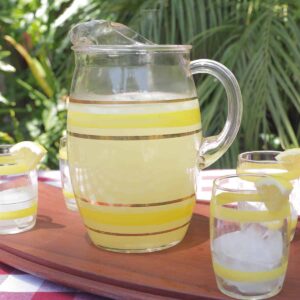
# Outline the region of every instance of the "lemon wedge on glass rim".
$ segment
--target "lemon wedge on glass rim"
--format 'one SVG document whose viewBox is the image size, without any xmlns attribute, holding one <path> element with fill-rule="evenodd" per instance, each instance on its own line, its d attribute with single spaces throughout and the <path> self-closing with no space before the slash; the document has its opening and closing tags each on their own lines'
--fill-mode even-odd
<svg viewBox="0 0 300 300">
<path fill-rule="evenodd" d="M 292 180 L 300 177 L 300 148 L 292 148 L 294 149 L 289 149 L 282 152 L 275 157 L 278 162 L 287 170 L 286 179 Z"/>
<path fill-rule="evenodd" d="M 276 158 L 277 160 L 283 163 L 293 163 L 299 165 L 300 165 L 300 148 L 293 148 L 284 151 L 277 155 Z"/>
<path fill-rule="evenodd" d="M 292 184 L 287 180 L 280 178 L 274 178 L 270 176 L 267 176 L 255 181 L 255 185 L 259 194 L 262 198 L 266 206 L 269 211 L 276 211 L 281 209 L 285 205 L 289 204 L 289 196 L 293 188 Z"/>
<path fill-rule="evenodd" d="M 17 162 L 17 163 L 21 164 L 28 170 L 32 170 L 36 168 L 38 164 L 47 152 L 45 148 L 39 144 L 35 142 L 28 141 L 24 141 L 14 145 L 10 148 L 10 152 L 15 158 Z"/>
</svg>

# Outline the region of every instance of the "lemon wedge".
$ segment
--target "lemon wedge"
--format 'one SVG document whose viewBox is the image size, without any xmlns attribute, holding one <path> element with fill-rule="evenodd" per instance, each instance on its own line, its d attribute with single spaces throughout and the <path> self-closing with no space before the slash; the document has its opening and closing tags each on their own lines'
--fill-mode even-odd
<svg viewBox="0 0 300 300">
<path fill-rule="evenodd" d="M 292 184 L 288 181 L 281 178 L 276 178 L 270 177 L 265 177 L 256 181 L 255 184 L 259 194 L 261 195 L 266 206 L 268 210 L 273 211 L 280 210 L 284 204 L 285 205 L 289 203 L 289 195 L 293 188 Z"/>
<path fill-rule="evenodd" d="M 278 161 L 287 169 L 289 177 L 290 180 L 295 179 L 300 177 L 300 148 L 296 148 L 292 149 L 289 149 L 282 152 L 276 156 L 276 160 Z"/>
<path fill-rule="evenodd" d="M 289 149 L 284 151 L 276 156 L 276 160 L 281 163 L 288 172 L 287 175 L 288 175 L 286 179 L 288 179 L 292 180 L 300 177 L 300 148 L 292 148 L 294 149 Z"/>
<path fill-rule="evenodd" d="M 35 169 L 38 164 L 47 152 L 45 148 L 39 144 L 35 142 L 28 141 L 24 141 L 13 145 L 10 149 L 10 153 L 16 157 L 17 162 L 22 164 L 26 166 L 26 169 L 30 170 Z"/>
<path fill-rule="evenodd" d="M 300 166 L 300 148 L 292 148 L 294 149 L 289 149 L 282 152 L 276 156 L 276 160 L 277 160 L 284 163 L 289 163 L 298 164 L 296 165 Z"/>
</svg>

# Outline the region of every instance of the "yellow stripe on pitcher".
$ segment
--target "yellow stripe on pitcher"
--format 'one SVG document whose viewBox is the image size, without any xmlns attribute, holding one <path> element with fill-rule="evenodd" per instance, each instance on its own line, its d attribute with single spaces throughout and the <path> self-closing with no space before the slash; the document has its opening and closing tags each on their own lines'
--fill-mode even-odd
<svg viewBox="0 0 300 300">
<path fill-rule="evenodd" d="M 28 217 L 36 214 L 37 210 L 37 203 L 34 203 L 34 205 L 28 208 L 14 211 L 4 212 L 0 212 L 0 220 L 12 220 L 20 218 Z"/>
<path fill-rule="evenodd" d="M 191 215 L 188 215 L 187 217 L 163 224 L 156 224 L 140 226 L 118 226 L 107 224 L 103 224 L 98 222 L 94 222 L 90 220 L 86 219 L 84 221 L 85 226 L 88 228 L 92 228 L 96 233 L 96 231 L 101 232 L 107 232 L 111 233 L 124 234 L 124 235 L 129 234 L 144 234 L 146 233 L 168 231 L 171 229 L 182 227 L 184 223 L 185 224 L 189 223 L 191 219 Z"/>
<path fill-rule="evenodd" d="M 114 128 L 153 128 L 176 127 L 180 127 L 187 126 L 196 125 L 200 123 L 200 111 L 197 107 L 197 109 L 184 110 L 180 111 L 164 112 L 160 112 L 148 114 L 95 114 L 72 111 L 69 111 L 68 116 L 68 126 L 72 126 L 84 128 L 99 128 L 103 129 Z"/>
<path fill-rule="evenodd" d="M 153 252 L 155 248 L 160 249 L 165 245 L 169 245 L 172 243 L 174 245 L 181 241 L 186 233 L 189 223 L 186 223 L 181 226 L 174 228 L 170 231 L 151 234 L 153 232 L 146 232 L 146 235 L 139 235 L 135 236 L 127 235 L 114 235 L 103 233 L 99 233 L 94 231 L 87 228 L 89 236 L 95 245 L 109 249 L 113 251 L 119 251 L 121 250 L 126 252 L 126 248 L 130 251 L 134 250 L 138 252 L 141 250 L 141 252 L 145 252 L 145 249 L 152 249 Z"/>
<path fill-rule="evenodd" d="M 96 208 L 91 205 L 80 203 L 80 212 L 82 216 L 85 220 L 92 221 L 101 224 L 107 224 L 117 226 L 133 226 L 156 225 L 163 224 L 185 218 L 191 216 L 193 209 L 194 205 L 194 201 L 192 201 L 186 205 L 165 209 L 157 208 L 150 211 L 146 208 L 141 209 L 133 208 L 112 208 L 111 210 L 103 209 Z"/>
<path fill-rule="evenodd" d="M 251 272 L 241 271 L 233 269 L 230 269 L 223 266 L 215 261 L 213 261 L 213 267 L 216 274 L 221 277 L 228 280 L 239 282 L 261 282 L 274 280 L 285 274 L 287 268 L 287 264 L 286 262 L 284 263 L 280 266 L 271 270 L 261 271 L 255 271 Z"/>
</svg>

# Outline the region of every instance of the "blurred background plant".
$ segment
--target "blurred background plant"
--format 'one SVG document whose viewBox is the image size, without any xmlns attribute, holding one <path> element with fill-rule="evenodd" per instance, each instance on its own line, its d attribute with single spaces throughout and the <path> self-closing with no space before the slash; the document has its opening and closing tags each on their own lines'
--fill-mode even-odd
<svg viewBox="0 0 300 300">
<path fill-rule="evenodd" d="M 299 87 L 300 81 L 300 1 L 296 0 L 148 0 L 142 1 L 126 0 L 1 0 L 0 5 L 0 114 L 1 121 L 0 143 L 12 143 L 24 140 L 34 140 L 43 144 L 49 151 L 44 167 L 57 168 L 57 158 L 59 139 L 66 127 L 66 115 L 65 106 L 74 65 L 67 33 L 72 24 L 93 19 L 108 19 L 128 25 L 156 43 L 193 44 L 192 58 L 208 58 L 218 60 L 230 68 L 236 76 L 241 86 L 244 102 L 244 113 L 241 130 L 236 141 L 222 159 L 217 162 L 213 167 L 234 167 L 237 154 L 245 150 L 264 149 L 282 149 L 299 146 L 300 136 L 300 104 Z M 224 126 L 226 115 L 225 93 L 213 77 L 200 75 L 196 77 L 199 99 L 202 111 L 204 131 L 206 135 L 215 134 Z"/>
</svg>

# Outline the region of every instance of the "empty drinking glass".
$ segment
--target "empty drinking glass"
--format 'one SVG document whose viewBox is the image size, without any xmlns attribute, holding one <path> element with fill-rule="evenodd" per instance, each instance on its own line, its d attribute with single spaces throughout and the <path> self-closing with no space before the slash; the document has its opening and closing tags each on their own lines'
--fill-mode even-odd
<svg viewBox="0 0 300 300">
<path fill-rule="evenodd" d="M 60 139 L 59 160 L 59 161 L 61 176 L 62 189 L 66 205 L 69 210 L 76 211 L 78 210 L 77 206 L 72 187 L 72 185 L 70 177 L 68 161 L 67 156 L 67 140 L 66 136 L 64 136 Z"/>
<path fill-rule="evenodd" d="M 289 225 L 290 207 L 288 201 L 288 194 L 283 196 L 283 200 L 275 210 L 265 204 L 269 197 L 261 193 L 255 184 L 262 179 L 271 179 L 266 175 L 244 175 L 240 176 L 232 175 L 218 178 L 214 182 L 211 204 L 210 233 L 213 266 L 218 287 L 226 295 L 239 299 L 264 299 L 276 295 L 281 290 L 284 280 L 288 261 L 289 243 Z M 254 203 L 260 203 L 256 210 L 247 209 Z"/>
</svg>

